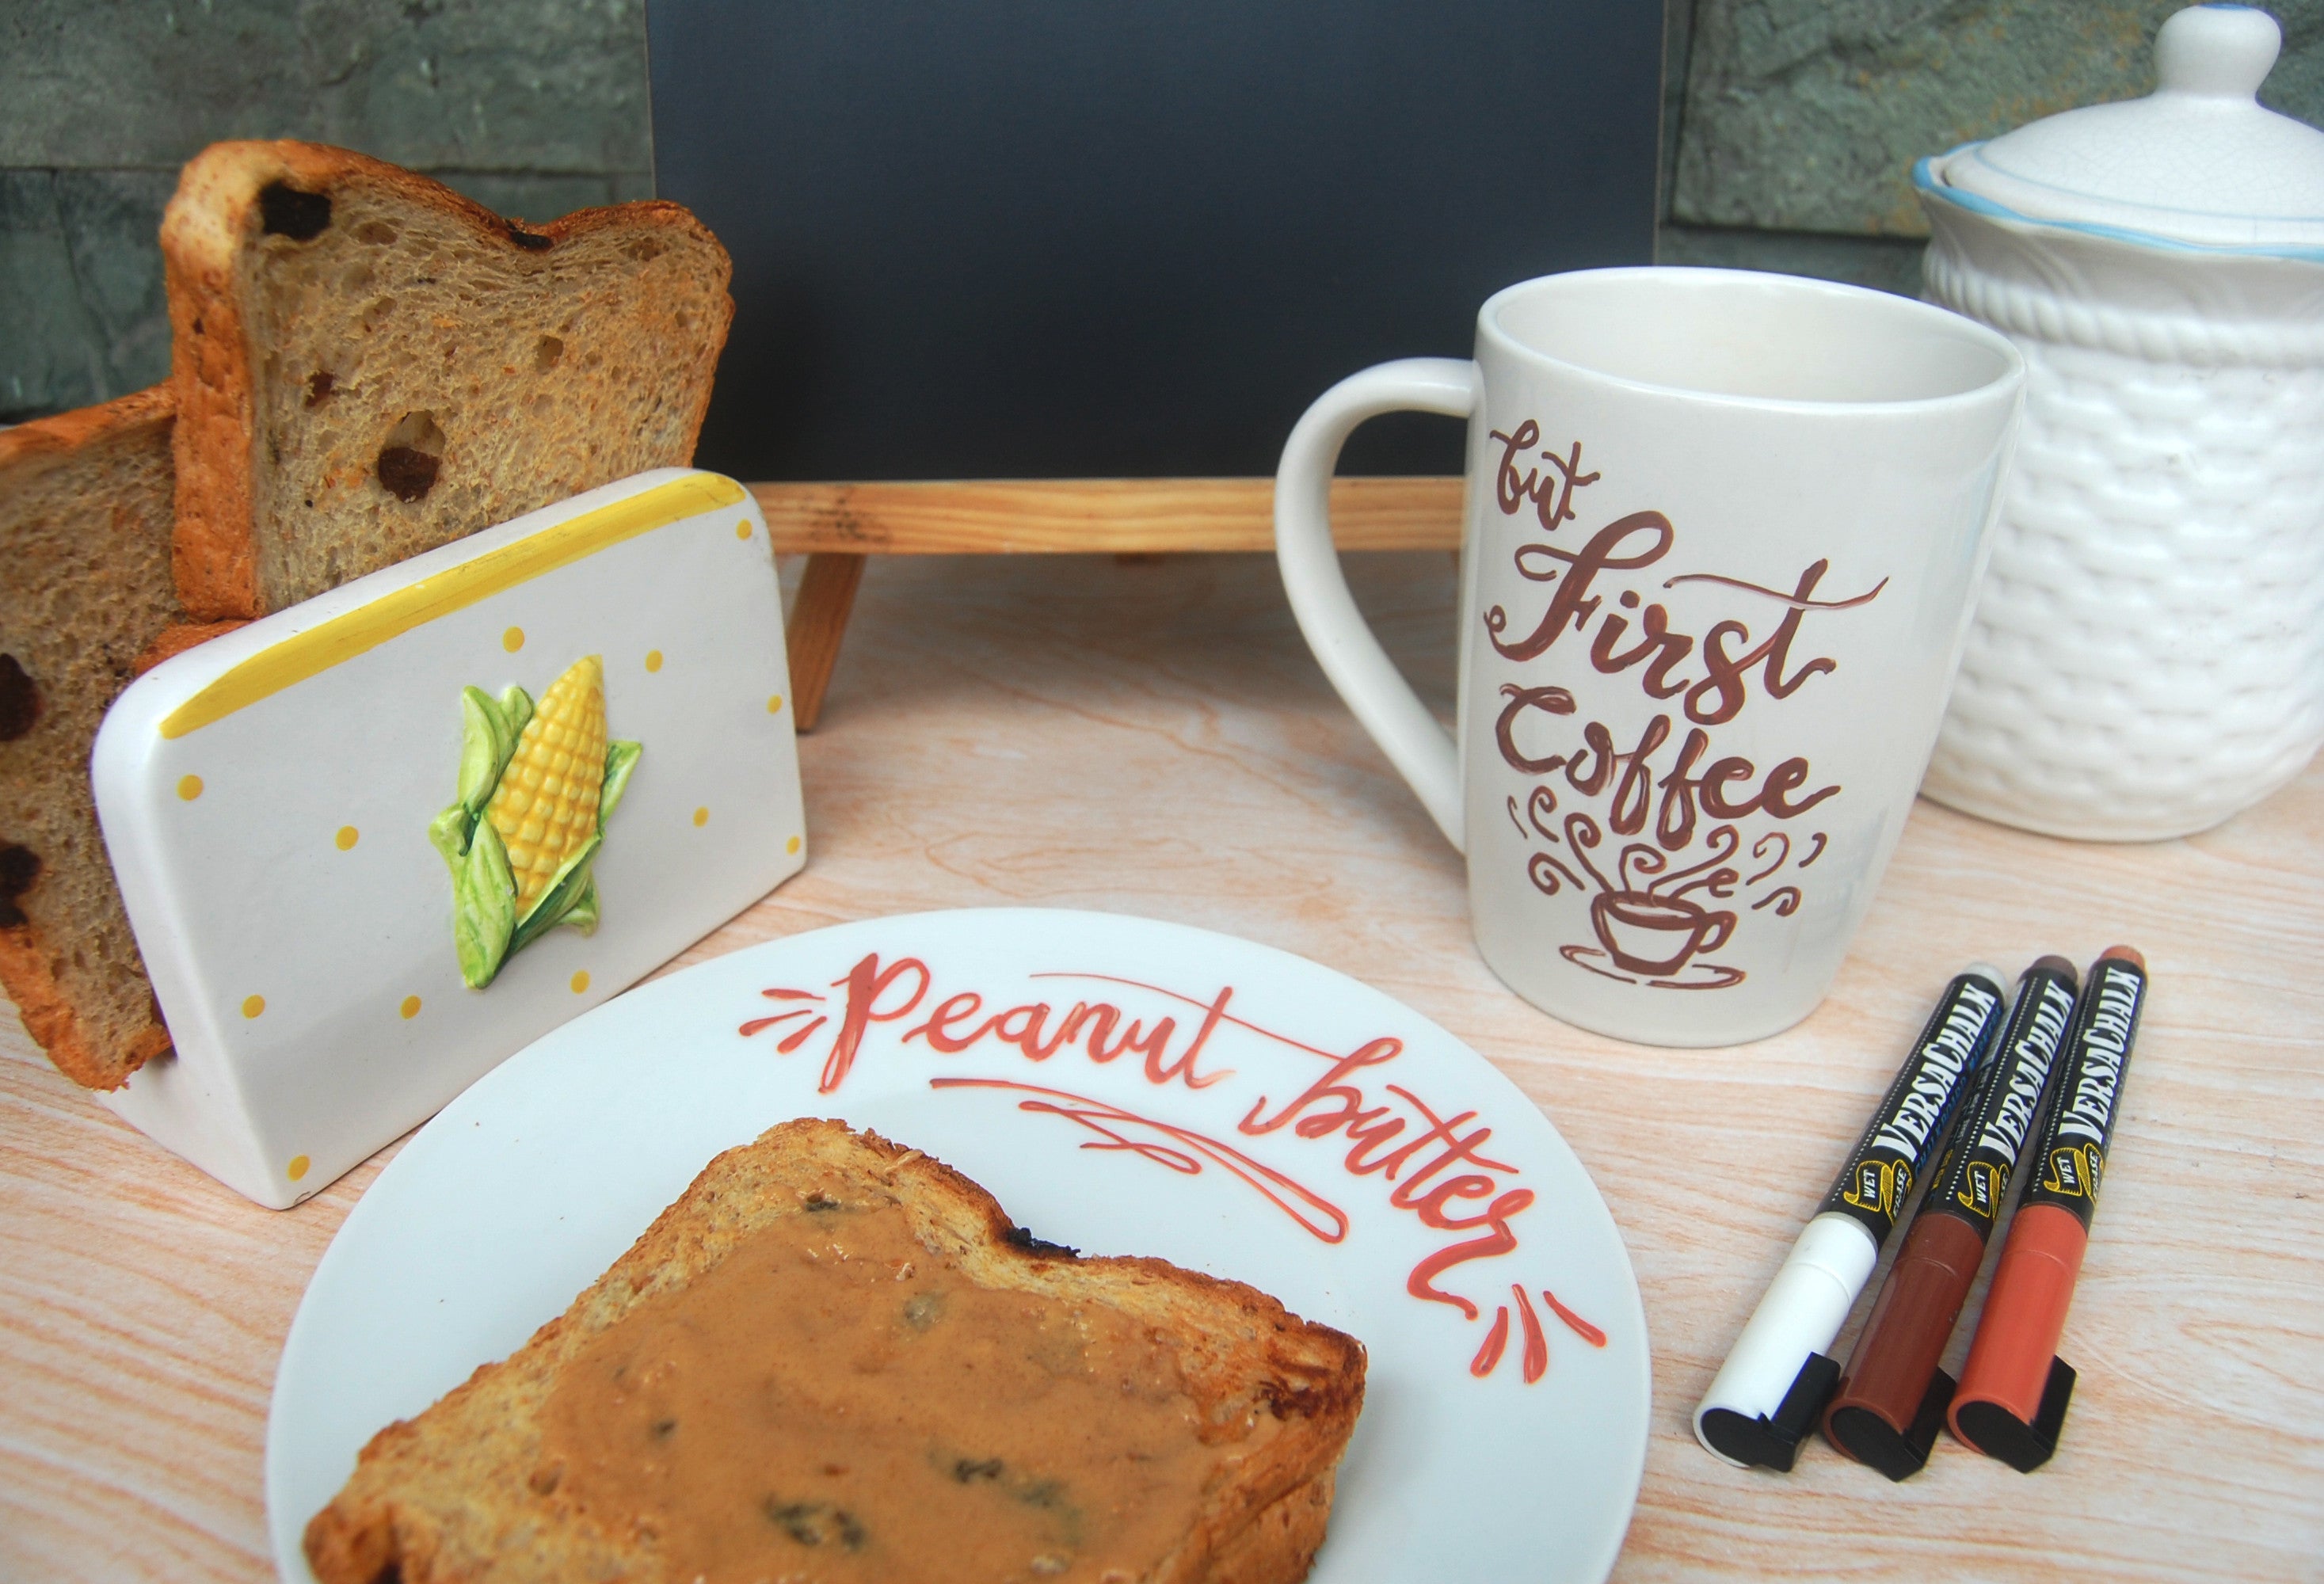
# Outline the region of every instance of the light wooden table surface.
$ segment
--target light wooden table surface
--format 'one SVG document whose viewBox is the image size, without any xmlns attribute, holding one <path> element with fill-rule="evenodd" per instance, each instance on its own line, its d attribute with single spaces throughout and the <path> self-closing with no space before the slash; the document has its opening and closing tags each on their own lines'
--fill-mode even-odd
<svg viewBox="0 0 2324 1584">
<path fill-rule="evenodd" d="M 1544 1108 L 1595 1176 L 1627 1240 L 1642 1286 L 1655 1361 L 1652 1434 L 1643 1487 L 1616 1578 L 2324 1578 L 2324 768 L 2228 826 L 2191 841 L 2131 849 L 2060 844 L 1921 806 L 1829 1002 L 1802 1027 L 1741 1050 L 1672 1052 L 1624 1045 L 1560 1026 L 1502 989 L 1469 944 L 1460 862 L 1331 694 L 1292 626 L 1269 559 L 1194 555 L 1132 566 L 1093 557 L 875 561 L 818 731 L 801 745 L 815 859 L 806 872 L 687 954 L 688 962 L 771 937 L 887 912 L 1010 902 L 1124 910 L 1231 932 L 1305 955 L 1401 998 L 1499 1064 Z M 1692 1443 L 1688 1414 L 1950 972 L 1974 956 L 2014 972 L 2044 950 L 2086 961 L 2118 938 L 2144 948 L 2154 981 L 2107 1187 L 2064 1349 L 2082 1373 L 2061 1450 L 2032 1478 L 1943 1442 L 1925 1474 L 1900 1487 L 1815 1444 L 1789 1478 L 1724 1467 Z M 0 1014 L 0 1579 L 256 1580 L 272 1577 L 263 1525 L 261 1448 L 278 1350 L 309 1274 L 379 1160 L 288 1213 L 258 1210 L 143 1140 L 67 1083 Z M 1450 705 L 1450 558 L 1399 553 L 1349 558 L 1360 597 L 1422 688 Z"/>
</svg>

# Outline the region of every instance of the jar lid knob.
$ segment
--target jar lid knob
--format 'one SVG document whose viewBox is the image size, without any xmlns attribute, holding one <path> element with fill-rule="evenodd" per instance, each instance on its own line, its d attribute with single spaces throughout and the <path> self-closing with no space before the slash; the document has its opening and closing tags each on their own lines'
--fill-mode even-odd
<svg viewBox="0 0 2324 1584">
<path fill-rule="evenodd" d="M 2273 16 L 2253 6 L 2227 4 L 2206 4 L 2183 8 L 2164 21 L 2154 43 L 2159 92 L 2245 100 L 2253 99 L 2275 62 L 2281 49 L 2281 29 Z"/>
</svg>

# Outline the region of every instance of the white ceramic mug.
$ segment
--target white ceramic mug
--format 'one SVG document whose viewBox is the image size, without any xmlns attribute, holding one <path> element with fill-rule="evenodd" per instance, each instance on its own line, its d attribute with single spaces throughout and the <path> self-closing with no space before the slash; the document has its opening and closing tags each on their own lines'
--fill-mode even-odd
<svg viewBox="0 0 2324 1584">
<path fill-rule="evenodd" d="M 1548 276 L 1501 290 L 1480 309 L 1474 362 L 1417 358 L 1379 365 L 1336 384 L 1307 410 L 1286 445 L 1275 493 L 1278 560 L 1296 620 L 1333 683 L 1468 861 L 1472 926 L 1484 959 L 1520 996 L 1580 1027 L 1651 1044 L 1711 1046 L 1766 1037 L 1806 1017 L 1826 992 L 1904 823 L 1959 661 L 2020 408 L 2024 364 L 2004 336 L 1941 309 L 1867 290 L 1763 273 L 1641 267 Z M 1470 419 L 1456 745 L 1433 719 L 1361 621 L 1340 570 L 1328 528 L 1328 480 L 1342 442 L 1364 419 L 1405 409 Z"/>
</svg>

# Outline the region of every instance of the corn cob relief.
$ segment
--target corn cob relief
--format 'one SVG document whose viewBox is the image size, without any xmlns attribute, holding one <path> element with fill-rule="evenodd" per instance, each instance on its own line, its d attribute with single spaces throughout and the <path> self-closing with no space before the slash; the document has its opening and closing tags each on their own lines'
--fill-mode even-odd
<svg viewBox="0 0 2324 1584">
<path fill-rule="evenodd" d="M 490 984 L 510 954 L 560 923 L 591 934 L 600 916 L 592 863 L 642 750 L 640 743 L 607 739 L 601 657 L 579 659 L 554 682 L 537 706 L 521 688 L 511 685 L 496 700 L 475 686 L 462 690 L 463 746 L 456 802 L 431 823 L 429 839 L 447 860 L 453 879 L 455 946 L 465 981 L 474 989 Z"/>
</svg>

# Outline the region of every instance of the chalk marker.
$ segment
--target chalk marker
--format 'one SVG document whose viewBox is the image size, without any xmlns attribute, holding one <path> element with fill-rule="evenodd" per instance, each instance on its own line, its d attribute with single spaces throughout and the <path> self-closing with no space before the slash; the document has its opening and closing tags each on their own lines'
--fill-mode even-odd
<svg viewBox="0 0 2324 1584">
<path fill-rule="evenodd" d="M 1827 1438 L 1840 1451 L 1900 1481 L 1923 1468 L 1955 1390 L 1954 1379 L 1939 1367 L 2020 1161 L 2035 1133 L 2074 1018 L 2076 972 L 2065 958 L 2045 955 L 2025 971 L 1993 1059 L 1982 1068 L 1854 1349 L 1822 1426 Z"/>
<path fill-rule="evenodd" d="M 1954 1435 L 1977 1450 L 2029 1473 L 2053 1455 L 2077 1377 L 2056 1353 L 2083 1257 L 2147 985 L 2144 958 L 2128 946 L 2114 946 L 2093 965 L 2068 1038 L 2065 1061 L 1948 1419 Z"/>
<path fill-rule="evenodd" d="M 1735 1465 L 1792 1469 L 1800 1441 L 1813 1428 L 1840 1378 L 1840 1365 L 1826 1355 L 1945 1129 L 1946 1123 L 1989 1052 L 2002 1022 L 2003 981 L 1997 970 L 1977 963 L 1952 980 L 1816 1215 L 1806 1226 L 1694 1413 L 1696 1437 L 1709 1451 Z"/>
</svg>

